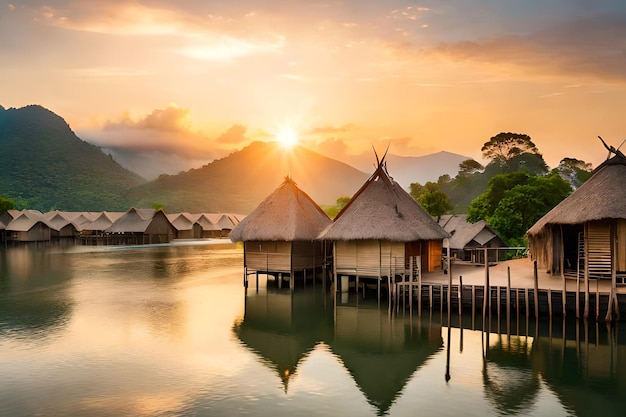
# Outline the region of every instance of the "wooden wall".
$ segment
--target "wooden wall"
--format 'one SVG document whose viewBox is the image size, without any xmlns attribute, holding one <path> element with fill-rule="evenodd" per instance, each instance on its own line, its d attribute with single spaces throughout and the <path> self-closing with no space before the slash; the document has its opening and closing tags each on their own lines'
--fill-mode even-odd
<svg viewBox="0 0 626 417">
<path fill-rule="evenodd" d="M 308 241 L 298 241 L 292 242 L 278 241 L 274 242 L 262 241 L 246 241 L 244 245 L 245 266 L 249 269 L 261 271 L 290 273 L 292 271 L 301 271 L 306 269 L 321 268 L 324 258 L 322 242 Z"/>
</svg>

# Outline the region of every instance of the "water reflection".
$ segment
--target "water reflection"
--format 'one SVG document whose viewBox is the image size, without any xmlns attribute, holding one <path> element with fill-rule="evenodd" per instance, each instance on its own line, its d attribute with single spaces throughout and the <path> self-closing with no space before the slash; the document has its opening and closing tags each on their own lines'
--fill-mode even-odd
<svg viewBox="0 0 626 417">
<path fill-rule="evenodd" d="M 369 403 L 377 409 L 379 415 L 386 414 L 411 377 L 431 356 L 442 348 L 441 325 L 431 323 L 426 329 L 409 315 L 403 319 L 389 316 L 387 310 L 379 308 L 377 303 L 362 303 L 358 306 L 344 305 L 333 306 L 331 298 L 314 289 L 301 290 L 296 292 L 268 289 L 266 293 L 252 293 L 245 297 L 245 312 L 243 321 L 234 325 L 234 332 L 244 345 L 262 358 L 263 362 L 279 376 L 286 392 L 290 378 L 296 375 L 299 364 L 321 343 L 326 344 L 351 376 Z"/>
<path fill-rule="evenodd" d="M 66 324 L 71 314 L 73 304 L 68 294 L 69 284 L 72 275 L 67 273 L 67 260 L 61 253 L 51 257 L 47 252 L 35 248 L 23 247 L 0 251 L 0 335 L 9 334 L 15 337 L 38 338 L 48 337 L 57 332 Z"/>
</svg>

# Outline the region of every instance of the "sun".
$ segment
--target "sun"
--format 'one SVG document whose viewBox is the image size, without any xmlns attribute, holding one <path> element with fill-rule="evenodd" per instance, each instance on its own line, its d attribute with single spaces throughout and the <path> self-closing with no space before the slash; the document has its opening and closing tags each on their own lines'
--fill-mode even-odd
<svg viewBox="0 0 626 417">
<path fill-rule="evenodd" d="M 295 131 L 289 128 L 281 128 L 275 136 L 275 140 L 282 146 L 286 148 L 291 148 L 298 143 L 298 139 L 297 135 Z"/>
</svg>

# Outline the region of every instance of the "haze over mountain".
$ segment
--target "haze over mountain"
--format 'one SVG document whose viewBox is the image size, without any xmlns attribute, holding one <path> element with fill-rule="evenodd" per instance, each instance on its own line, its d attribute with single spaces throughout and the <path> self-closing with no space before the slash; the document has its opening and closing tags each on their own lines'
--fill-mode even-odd
<svg viewBox="0 0 626 417">
<path fill-rule="evenodd" d="M 161 203 L 167 211 L 224 212 L 248 213 L 281 184 L 285 177 L 289 176 L 320 205 L 333 205 L 339 197 L 352 196 L 365 181 L 374 168 L 376 159 L 373 151 L 369 163 L 361 162 L 362 170 L 297 145 L 285 148 L 280 143 L 257 141 L 225 157 L 196 168 L 173 175 L 161 175 L 156 180 L 148 182 L 135 173 L 121 165 L 99 148 L 78 138 L 63 118 L 37 104 L 17 109 L 0 107 L 0 195 L 14 199 L 18 207 L 38 209 L 44 211 L 55 209 L 75 211 L 125 210 L 132 206 L 145 208 Z M 440 153 L 421 157 L 401 157 L 387 154 L 387 166 L 392 176 L 407 189 L 411 182 L 435 181 L 443 172 L 453 175 L 457 172 L 459 161 L 468 158 L 440 151 Z"/>
<path fill-rule="evenodd" d="M 343 196 L 352 196 L 366 180 L 369 175 L 341 162 L 320 155 L 300 146 L 285 148 L 275 142 L 254 142 L 248 146 L 224 158 L 212 162 L 200 168 L 191 170 L 175 175 L 162 175 L 156 180 L 133 189 L 131 197 L 139 205 L 148 205 L 156 201 L 173 211 L 185 210 L 190 211 L 224 211 L 247 213 L 253 210 L 258 204 L 281 184 L 286 176 L 290 176 L 294 181 L 320 205 L 334 204 L 337 198 Z"/>
<path fill-rule="evenodd" d="M 126 190 L 143 182 L 141 177 L 121 166 L 97 147 L 78 138 L 63 119 L 52 112 L 38 105 L 32 105 L 17 109 L 0 107 L 0 195 L 14 199 L 18 205 L 45 211 L 55 209 L 88 211 L 93 210 L 122 210 L 127 208 Z"/>
<path fill-rule="evenodd" d="M 435 153 L 419 156 L 402 156 L 389 153 L 385 158 L 388 170 L 393 179 L 403 187 L 408 190 L 411 183 L 417 183 L 424 184 L 429 181 L 436 182 L 441 175 L 447 174 L 453 177 L 458 173 L 460 163 L 470 158 L 470 157 L 449 152 L 443 151 Z M 365 155 L 350 158 L 345 161 L 359 170 L 366 172 L 370 172 L 374 169 L 375 163 L 375 158 L 372 151 L 372 156 L 369 158 Z"/>
</svg>

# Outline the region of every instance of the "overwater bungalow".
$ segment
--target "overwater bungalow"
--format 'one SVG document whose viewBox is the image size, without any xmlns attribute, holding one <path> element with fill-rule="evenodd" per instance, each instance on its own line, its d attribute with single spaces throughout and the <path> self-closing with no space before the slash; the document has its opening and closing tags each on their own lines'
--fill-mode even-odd
<svg viewBox="0 0 626 417">
<path fill-rule="evenodd" d="M 167 214 L 168 219 L 172 225 L 176 230 L 176 239 L 194 239 L 194 221 L 191 219 L 198 216 L 193 216 L 188 213 L 175 213 L 173 214 Z"/>
<path fill-rule="evenodd" d="M 176 229 L 171 224 L 163 210 L 145 209 L 139 209 L 131 208 L 104 231 L 113 236 L 114 243 L 119 244 L 145 244 L 166 243 L 171 241 L 176 235 Z"/>
<path fill-rule="evenodd" d="M 213 237 L 229 237 L 231 230 L 239 223 L 237 219 L 230 215 L 223 213 L 202 213 L 213 225 L 213 230 L 217 232 Z"/>
<path fill-rule="evenodd" d="M 333 242 L 334 271 L 335 279 L 339 276 L 355 277 L 357 287 L 361 278 L 373 278 L 377 280 L 379 293 L 382 280 L 386 276 L 390 285 L 398 275 L 404 276 L 405 272 L 410 270 L 411 259 L 416 259 L 415 265 L 423 272 L 430 272 L 441 268 L 443 239 L 450 237 L 448 233 L 429 215 L 418 204 L 402 187 L 389 176 L 382 160 L 376 170 L 339 213 L 332 224 L 320 235 L 321 239 Z"/>
<path fill-rule="evenodd" d="M 613 281 L 611 301 L 617 303 L 615 289 L 616 283 L 624 283 L 626 279 L 626 157 L 622 152 L 611 147 L 612 156 L 595 169 L 591 178 L 534 224 L 527 233 L 531 258 L 537 261 L 538 266 L 553 274 L 558 274 L 563 277 L 572 276 L 578 279 L 585 278 L 585 292 L 589 290 L 589 279 L 606 280 Z M 585 318 L 588 313 L 588 295 L 586 299 Z"/>
<path fill-rule="evenodd" d="M 21 242 L 42 242 L 49 241 L 51 234 L 50 227 L 47 225 L 43 216 L 39 211 L 33 210 L 23 210 L 5 226 L 5 237 L 6 241 Z M 12 213 L 11 216 L 16 213 Z"/>
<path fill-rule="evenodd" d="M 64 241 L 73 242 L 78 234 L 78 231 L 75 225 L 70 219 L 76 217 L 65 212 L 57 211 L 51 211 L 42 215 L 50 229 L 50 236 L 51 240 Z"/>
<path fill-rule="evenodd" d="M 467 221 L 467 215 L 463 214 L 442 215 L 438 220 L 439 225 L 445 229 L 450 235 L 449 243 L 451 256 L 456 261 L 463 261 L 473 263 L 480 263 L 484 264 L 484 253 L 483 248 L 497 248 L 506 246 L 504 242 L 493 229 L 488 226 L 484 220 L 471 223 Z M 493 250 L 488 252 L 489 262 L 495 262 L 502 260 L 506 253 Z"/>
<path fill-rule="evenodd" d="M 290 288 L 294 288 L 294 274 L 301 272 L 306 283 L 307 272 L 312 272 L 311 277 L 315 278 L 315 270 L 321 270 L 324 259 L 326 255 L 323 242 L 317 239 L 322 230 L 331 224 L 331 220 L 317 204 L 304 192 L 296 184 L 291 178 L 287 177 L 279 187 L 263 201 L 230 232 L 230 239 L 234 242 L 244 242 L 244 265 L 246 280 L 249 273 L 263 273 L 276 276 L 281 287 L 283 275 L 290 276 Z"/>
</svg>

